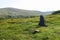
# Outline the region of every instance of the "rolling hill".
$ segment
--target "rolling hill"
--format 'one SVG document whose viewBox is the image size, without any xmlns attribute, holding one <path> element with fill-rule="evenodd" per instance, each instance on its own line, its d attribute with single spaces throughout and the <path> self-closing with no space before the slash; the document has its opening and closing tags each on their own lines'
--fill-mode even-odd
<svg viewBox="0 0 60 40">
<path fill-rule="evenodd" d="M 6 8 L 0 8 L 0 17 L 5 18 L 14 18 L 15 17 L 16 18 L 25 17 L 29 16 L 27 17 L 32 16 L 39 16 L 40 14 L 45 15 L 50 14 L 48 13 L 53 13 L 51 12 L 43 12 L 31 10 L 26 10 L 14 8 L 10 8 L 8 7 Z"/>
</svg>

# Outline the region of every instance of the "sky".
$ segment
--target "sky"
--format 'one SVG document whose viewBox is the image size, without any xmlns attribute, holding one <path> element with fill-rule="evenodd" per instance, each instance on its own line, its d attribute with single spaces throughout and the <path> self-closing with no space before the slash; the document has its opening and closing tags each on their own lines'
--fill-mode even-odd
<svg viewBox="0 0 60 40">
<path fill-rule="evenodd" d="M 0 0 L 0 8 L 10 7 L 22 9 L 28 10 L 32 10 L 45 11 L 53 11 L 60 10 L 60 0 Z"/>
</svg>

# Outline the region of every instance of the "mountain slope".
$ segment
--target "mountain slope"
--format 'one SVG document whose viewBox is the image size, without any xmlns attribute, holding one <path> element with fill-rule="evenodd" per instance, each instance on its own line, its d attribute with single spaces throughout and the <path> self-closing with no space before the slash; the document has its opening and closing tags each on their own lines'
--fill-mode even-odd
<svg viewBox="0 0 60 40">
<path fill-rule="evenodd" d="M 15 17 L 16 18 L 25 17 L 29 16 L 27 17 L 34 16 L 39 16 L 40 14 L 45 15 L 53 13 L 51 12 L 43 12 L 30 10 L 25 10 L 14 8 L 0 8 L 0 17 L 7 18 L 12 18 L 10 17 L 14 18 Z"/>
<path fill-rule="evenodd" d="M 22 16 L 35 16 L 40 15 L 40 12 L 38 11 L 32 11 L 19 9 L 13 8 L 1 8 L 0 11 L 0 16 L 13 16 L 11 17 L 15 16 L 13 17 Z"/>
</svg>

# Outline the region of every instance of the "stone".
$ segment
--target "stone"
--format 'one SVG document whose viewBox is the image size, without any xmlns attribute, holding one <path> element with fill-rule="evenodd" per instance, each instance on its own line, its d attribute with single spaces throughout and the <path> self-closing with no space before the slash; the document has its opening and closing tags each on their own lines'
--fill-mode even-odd
<svg viewBox="0 0 60 40">
<path fill-rule="evenodd" d="M 39 27 L 40 26 L 46 26 L 45 23 L 45 21 L 43 15 L 40 15 Z"/>
<path fill-rule="evenodd" d="M 39 30 L 35 30 L 34 29 L 33 34 L 39 33 Z"/>
</svg>

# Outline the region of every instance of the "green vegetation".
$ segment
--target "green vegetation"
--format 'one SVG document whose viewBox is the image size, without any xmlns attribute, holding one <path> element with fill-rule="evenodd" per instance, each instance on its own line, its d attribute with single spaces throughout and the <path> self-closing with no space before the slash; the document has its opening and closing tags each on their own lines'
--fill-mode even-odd
<svg viewBox="0 0 60 40">
<path fill-rule="evenodd" d="M 56 11 L 55 11 L 51 14 L 60 14 L 60 10 Z"/>
<path fill-rule="evenodd" d="M 1 17 L 0 22 L 0 40 L 60 40 L 60 15 L 48 15 L 46 16 L 45 17 L 46 23 L 48 27 L 42 27 L 38 26 L 39 21 L 39 17 L 35 17 L 27 18 L 16 18 L 2 19 Z M 39 30 L 39 33 L 33 34 L 34 29 L 35 30 Z"/>
</svg>

